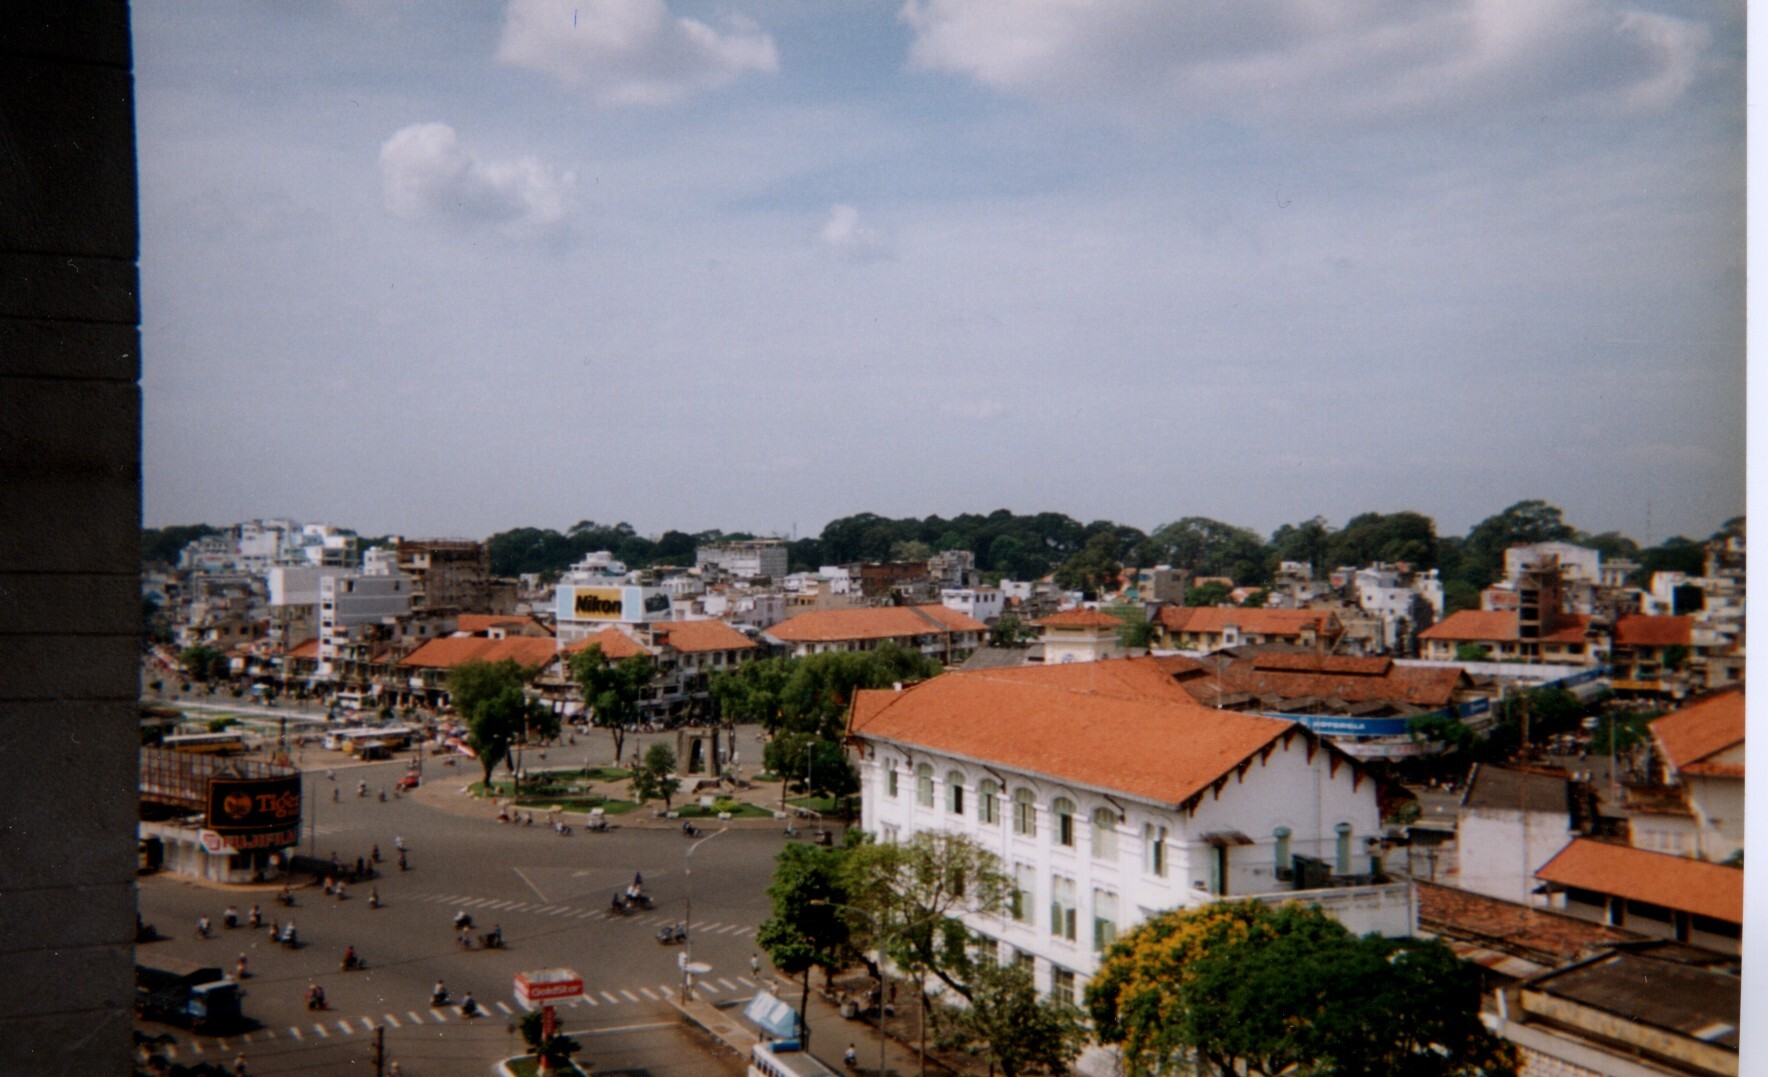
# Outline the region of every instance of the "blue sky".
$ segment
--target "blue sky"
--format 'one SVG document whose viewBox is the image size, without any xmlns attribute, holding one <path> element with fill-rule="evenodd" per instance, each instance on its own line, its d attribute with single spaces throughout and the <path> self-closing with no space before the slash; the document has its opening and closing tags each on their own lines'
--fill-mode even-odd
<svg viewBox="0 0 1768 1077">
<path fill-rule="evenodd" d="M 146 520 L 149 525 L 290 515 L 381 533 L 481 535 L 513 526 L 627 520 L 643 532 L 714 527 L 812 535 L 837 515 L 1051 510 L 1147 527 L 1204 514 L 1263 530 L 1314 516 L 1417 509 L 1452 534 L 1524 497 L 1549 499 L 1585 530 L 1702 537 L 1744 508 L 1744 5 L 1253 0 L 1227 5 L 1144 0 L 865 0 L 195 3 L 137 0 L 134 10 L 142 230 Z"/>
</svg>

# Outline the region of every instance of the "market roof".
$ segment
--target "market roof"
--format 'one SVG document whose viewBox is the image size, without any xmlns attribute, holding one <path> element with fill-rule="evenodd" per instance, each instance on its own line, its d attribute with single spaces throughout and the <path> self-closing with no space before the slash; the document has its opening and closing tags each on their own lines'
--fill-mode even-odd
<svg viewBox="0 0 1768 1077">
<path fill-rule="evenodd" d="M 1720 694 L 1682 708 L 1650 723 L 1651 731 L 1669 762 L 1680 771 L 1696 773 L 1714 773 L 1742 777 L 1742 763 L 1722 763 L 1709 761 L 1709 757 L 1745 742 L 1745 695 L 1741 689 Z"/>
<path fill-rule="evenodd" d="M 1330 635 L 1341 629 L 1335 614 L 1327 610 L 1297 610 L 1231 607 L 1192 607 L 1162 606 L 1156 614 L 1157 621 L 1171 632 L 1219 633 L 1231 625 L 1243 633 L 1271 636 L 1298 636 L 1307 631 Z"/>
<path fill-rule="evenodd" d="M 1312 736 L 1295 723 L 1206 707 L 1193 700 L 1157 663 L 1144 659 L 1121 659 L 1053 666 L 947 673 L 901 690 L 866 690 L 856 694 L 849 727 L 849 735 L 923 749 L 1164 804 L 1180 805 L 1217 784 L 1262 751 L 1293 735 Z"/>
<path fill-rule="evenodd" d="M 399 667 L 449 669 L 472 660 L 495 662 L 510 659 L 525 667 L 539 667 L 549 662 L 558 654 L 557 641 L 550 637 L 507 637 L 502 639 L 474 636 L 452 636 L 430 640 L 399 661 Z"/>
<path fill-rule="evenodd" d="M 588 649 L 593 646 L 599 647 L 604 657 L 615 662 L 632 657 L 651 655 L 650 650 L 617 628 L 611 626 L 589 636 L 573 641 L 562 649 L 564 654 L 572 655 Z"/>
<path fill-rule="evenodd" d="M 757 649 L 759 645 L 740 631 L 721 620 L 703 619 L 652 624 L 653 638 L 681 652 L 688 653 Z"/>
<path fill-rule="evenodd" d="M 985 632 L 986 625 L 955 610 L 939 605 L 877 607 L 808 611 L 765 629 L 766 634 L 782 642 L 825 642 L 874 639 L 888 639 L 947 634 L 958 631 Z"/>
<path fill-rule="evenodd" d="M 1743 873 L 1741 869 L 1579 837 L 1535 872 L 1537 878 L 1555 885 L 1611 895 L 1737 924 L 1743 923 Z"/>
</svg>

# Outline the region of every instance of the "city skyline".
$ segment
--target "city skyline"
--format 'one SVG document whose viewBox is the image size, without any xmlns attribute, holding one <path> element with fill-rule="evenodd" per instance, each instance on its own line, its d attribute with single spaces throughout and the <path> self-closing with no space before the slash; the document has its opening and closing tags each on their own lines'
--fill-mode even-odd
<svg viewBox="0 0 1768 1077">
<path fill-rule="evenodd" d="M 1223 14 L 1141 3 L 1003 5 L 975 0 L 864 4 L 514 1 L 504 6 L 334 3 L 294 9 L 134 4 L 141 207 L 145 512 L 150 526 L 294 515 L 375 533 L 460 534 L 626 520 L 642 533 L 718 528 L 811 536 L 839 516 L 1052 511 L 1150 529 L 1185 514 L 1268 532 L 1283 523 L 1413 509 L 1452 535 L 1522 499 L 1542 498 L 1585 531 L 1702 538 L 1745 509 L 1743 6 L 1561 4 L 1549 10 L 1479 2 L 1424 12 L 1269 2 Z"/>
</svg>

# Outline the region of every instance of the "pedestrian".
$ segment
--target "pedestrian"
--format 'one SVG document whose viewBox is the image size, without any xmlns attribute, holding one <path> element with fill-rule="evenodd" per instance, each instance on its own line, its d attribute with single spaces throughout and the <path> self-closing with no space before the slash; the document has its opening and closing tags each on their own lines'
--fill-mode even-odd
<svg viewBox="0 0 1768 1077">
<path fill-rule="evenodd" d="M 254 903 L 248 915 L 248 922 L 251 928 L 257 928 L 262 926 L 262 919 L 260 906 Z"/>
<path fill-rule="evenodd" d="M 247 1065 L 244 1053 L 236 1055 L 232 1069 L 234 1077 L 247 1077 L 248 1073 Z"/>
<path fill-rule="evenodd" d="M 750 961 L 750 967 L 752 971 L 752 976 L 759 977 L 761 968 L 761 962 L 758 954 L 752 954 Z"/>
<path fill-rule="evenodd" d="M 247 955 L 243 952 L 239 954 L 236 963 L 236 980 L 242 980 L 248 977 L 247 964 Z"/>
<path fill-rule="evenodd" d="M 355 865 L 355 873 L 354 878 L 359 879 L 365 875 L 366 866 L 363 857 L 357 857 Z"/>
<path fill-rule="evenodd" d="M 372 846 L 371 853 L 371 859 L 373 863 L 380 863 L 383 859 L 377 842 Z"/>
</svg>

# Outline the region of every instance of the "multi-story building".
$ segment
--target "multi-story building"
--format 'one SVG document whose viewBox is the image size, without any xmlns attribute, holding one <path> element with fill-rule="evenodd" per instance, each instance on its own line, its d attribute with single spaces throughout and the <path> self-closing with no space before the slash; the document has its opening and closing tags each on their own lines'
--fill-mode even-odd
<svg viewBox="0 0 1768 1077">
<path fill-rule="evenodd" d="M 1458 661 L 1465 647 L 1479 653 L 1483 661 L 1584 666 L 1598 665 L 1604 651 L 1602 631 L 1585 615 L 1562 615 L 1555 618 L 1544 632 L 1538 619 L 1526 626 L 1519 610 L 1462 610 L 1418 634 L 1423 659 L 1437 661 Z"/>
<path fill-rule="evenodd" d="M 1308 609 L 1295 610 L 1233 607 L 1184 607 L 1164 606 L 1159 609 L 1152 621 L 1155 646 L 1160 648 L 1210 652 L 1229 647 L 1276 642 L 1330 651 L 1345 629 L 1332 611 Z"/>
<path fill-rule="evenodd" d="M 848 729 L 860 775 L 863 827 L 888 843 L 925 831 L 963 834 L 997 856 L 1016 889 L 1009 912 L 972 918 L 968 927 L 1004 949 L 1000 957 L 1031 962 L 1039 989 L 1073 1003 L 1117 935 L 1161 911 L 1239 898 L 1316 903 L 1355 931 L 1403 936 L 1415 929 L 1410 885 L 1386 881 L 1380 862 L 1381 811 L 1377 782 L 1356 763 L 1294 723 L 1205 708 L 1172 681 L 1159 660 L 1146 658 L 949 673 L 907 688 L 858 692 Z"/>
<path fill-rule="evenodd" d="M 920 651 L 948 666 L 961 662 L 981 645 L 988 626 L 958 611 L 937 604 L 806 611 L 765 629 L 765 636 L 797 658 L 816 653 L 872 650 L 886 641 Z"/>
<path fill-rule="evenodd" d="M 777 539 L 757 539 L 727 542 L 697 547 L 695 554 L 695 566 L 702 570 L 712 567 L 729 576 L 738 579 L 752 579 L 759 578 L 778 579 L 787 575 L 788 555 L 784 541 Z"/>
<path fill-rule="evenodd" d="M 1043 661 L 1048 664 L 1098 661 L 1102 659 L 1123 657 L 1125 653 L 1119 638 L 1126 624 L 1121 618 L 1097 609 L 1077 607 L 1037 620 L 1034 625 L 1041 630 Z"/>
<path fill-rule="evenodd" d="M 1741 854 L 1744 847 L 1745 815 L 1745 697 L 1742 689 L 1716 695 L 1679 709 L 1650 723 L 1658 768 L 1656 789 L 1628 791 L 1651 809 L 1633 814 L 1629 829 L 1633 845 L 1647 850 L 1722 862 Z"/>
<path fill-rule="evenodd" d="M 394 565 L 396 571 L 410 578 L 411 609 L 416 610 L 450 609 L 467 613 L 490 613 L 491 572 L 488 547 L 482 541 L 449 539 L 410 540 L 401 537 L 393 539 Z"/>
<path fill-rule="evenodd" d="M 1415 573 L 1393 564 L 1376 564 L 1357 570 L 1353 583 L 1358 608 L 1380 619 L 1382 650 L 1407 652 L 1415 642 L 1416 633 L 1441 619 L 1444 608 L 1444 592 L 1436 569 Z"/>
<path fill-rule="evenodd" d="M 1005 610 L 1006 602 L 1004 593 L 998 588 L 979 586 L 943 589 L 940 593 L 941 604 L 985 624 L 992 624 L 1001 617 Z"/>
<path fill-rule="evenodd" d="M 979 582 L 974 553 L 968 550 L 954 549 L 934 554 L 927 563 L 928 574 L 935 587 L 960 589 L 970 587 Z"/>
<path fill-rule="evenodd" d="M 370 638 L 377 643 L 388 642 L 398 635 L 401 621 L 412 612 L 412 580 L 402 575 L 371 576 L 354 573 L 340 576 L 326 575 L 319 578 L 319 627 L 318 646 L 319 672 L 323 677 L 338 673 L 337 664 L 353 643 L 359 644 Z"/>
</svg>

